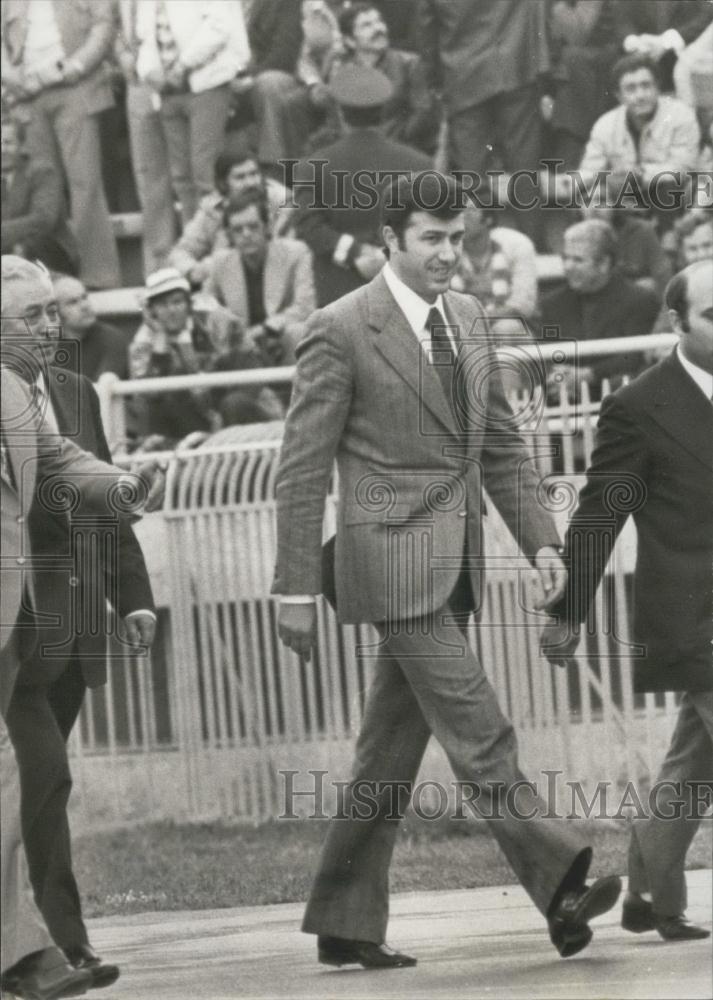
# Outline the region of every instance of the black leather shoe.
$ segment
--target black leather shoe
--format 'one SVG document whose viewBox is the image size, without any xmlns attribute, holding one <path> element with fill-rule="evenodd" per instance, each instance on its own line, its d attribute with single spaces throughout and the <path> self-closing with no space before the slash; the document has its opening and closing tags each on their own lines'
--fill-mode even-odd
<svg viewBox="0 0 713 1000">
<path fill-rule="evenodd" d="M 687 920 L 684 914 L 672 916 L 665 916 L 655 915 L 656 929 L 661 937 L 667 941 L 682 941 L 708 938 L 711 932 L 707 929 L 694 924 Z"/>
<path fill-rule="evenodd" d="M 641 933 L 656 930 L 656 923 L 652 904 L 635 893 L 627 892 L 623 903 L 621 925 L 623 929 L 633 933 Z"/>
<path fill-rule="evenodd" d="M 112 985 L 119 977 L 120 971 L 117 965 L 102 963 L 101 959 L 87 943 L 68 947 L 63 949 L 68 961 L 75 969 L 88 971 L 91 976 L 91 988 L 102 988 Z"/>
<path fill-rule="evenodd" d="M 60 1000 L 60 998 L 84 995 L 92 986 L 92 976 L 88 969 L 75 969 L 66 961 L 64 956 L 58 948 L 51 947 L 25 956 L 13 966 L 5 971 L 0 978 L 0 989 L 24 1000 Z"/>
<path fill-rule="evenodd" d="M 610 910 L 616 903 L 621 891 L 621 880 L 614 875 L 596 880 L 590 887 L 583 886 L 579 889 L 564 893 L 555 910 L 548 916 L 548 923 L 551 940 L 562 957 L 570 957 L 584 949 L 591 941 L 593 933 L 588 926 L 590 920 Z"/>
<path fill-rule="evenodd" d="M 687 920 L 684 914 L 669 916 L 662 916 L 656 913 L 651 902 L 634 893 L 627 893 L 624 902 L 621 922 L 623 929 L 636 933 L 656 930 L 664 940 L 673 941 L 704 939 L 710 937 L 710 931 Z"/>
<path fill-rule="evenodd" d="M 395 951 L 384 944 L 334 937 L 318 937 L 318 959 L 320 963 L 339 967 L 350 964 L 359 964 L 366 968 L 395 968 L 415 966 L 418 962 L 415 958 Z"/>
</svg>

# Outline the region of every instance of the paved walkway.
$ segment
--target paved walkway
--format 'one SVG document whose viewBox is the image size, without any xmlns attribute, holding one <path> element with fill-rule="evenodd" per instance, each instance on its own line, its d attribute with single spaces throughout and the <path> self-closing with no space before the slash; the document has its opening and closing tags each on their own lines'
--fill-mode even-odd
<svg viewBox="0 0 713 1000">
<path fill-rule="evenodd" d="M 383 998 L 465 1000 L 580 998 L 656 998 L 708 998 L 713 997 L 711 940 L 674 945 L 662 942 L 657 934 L 629 935 L 619 928 L 619 907 L 594 921 L 595 938 L 587 950 L 571 960 L 560 960 L 551 946 L 541 919 L 519 886 L 443 892 L 416 892 L 392 897 L 389 942 L 419 957 L 417 968 L 377 972 L 351 967 L 336 971 L 316 964 L 314 939 L 298 932 L 303 905 L 289 904 L 195 912 L 153 913 L 91 921 L 92 940 L 104 957 L 121 965 L 122 976 L 114 988 L 91 995 L 114 1000 L 232 1000 L 236 998 L 331 1000 L 346 998 Z M 711 926 L 712 871 L 689 872 L 689 916 Z"/>
</svg>

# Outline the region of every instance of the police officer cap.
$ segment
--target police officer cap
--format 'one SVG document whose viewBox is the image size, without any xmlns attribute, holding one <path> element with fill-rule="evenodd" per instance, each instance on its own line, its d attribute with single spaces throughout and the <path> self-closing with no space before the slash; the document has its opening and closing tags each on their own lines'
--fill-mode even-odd
<svg viewBox="0 0 713 1000">
<path fill-rule="evenodd" d="M 393 94 L 393 87 L 388 77 L 377 69 L 353 65 L 347 65 L 339 68 L 330 82 L 330 91 L 340 105 L 357 108 L 366 108 L 383 106 Z"/>
</svg>

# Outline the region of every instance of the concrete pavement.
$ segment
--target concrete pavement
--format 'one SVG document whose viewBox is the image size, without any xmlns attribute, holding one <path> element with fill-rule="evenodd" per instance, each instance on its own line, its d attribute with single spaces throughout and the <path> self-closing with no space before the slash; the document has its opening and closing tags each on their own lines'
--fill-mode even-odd
<svg viewBox="0 0 713 1000">
<path fill-rule="evenodd" d="M 384 972 L 368 971 L 353 967 L 335 971 L 316 964 L 315 939 L 299 933 L 302 903 L 207 911 L 151 913 L 90 921 L 92 942 L 106 960 L 118 962 L 123 973 L 115 987 L 93 995 L 111 1000 L 233 1000 L 239 998 L 302 1000 L 369 998 L 489 1000 L 550 1000 L 554 998 L 592 998 L 658 1000 L 713 997 L 712 939 L 676 945 L 663 942 L 654 932 L 635 936 L 619 928 L 620 906 L 591 923 L 596 935 L 591 945 L 576 958 L 560 960 L 549 941 L 544 923 L 519 885 L 469 890 L 407 893 L 392 897 L 389 943 L 419 957 L 418 967 Z M 688 872 L 690 919 L 711 926 L 712 871 Z"/>
</svg>

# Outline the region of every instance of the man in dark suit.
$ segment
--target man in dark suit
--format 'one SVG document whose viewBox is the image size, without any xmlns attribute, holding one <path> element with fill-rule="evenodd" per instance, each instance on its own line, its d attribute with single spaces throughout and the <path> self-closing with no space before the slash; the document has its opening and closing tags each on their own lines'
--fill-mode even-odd
<svg viewBox="0 0 713 1000">
<path fill-rule="evenodd" d="M 314 258 L 315 283 L 318 305 L 325 305 L 370 280 L 384 264 L 379 242 L 379 209 L 372 178 L 375 172 L 427 170 L 432 163 L 422 152 L 388 138 L 381 130 L 382 109 L 392 97 L 393 87 L 387 77 L 377 70 L 354 66 L 341 68 L 330 83 L 330 91 L 340 106 L 347 132 L 333 143 L 317 151 L 297 168 L 295 198 L 298 208 L 295 218 L 296 235 L 311 248 Z M 363 183 L 370 190 L 366 193 L 354 185 L 359 171 L 371 172 Z"/>
<path fill-rule="evenodd" d="M 76 720 L 87 687 L 106 683 L 106 640 L 113 631 L 106 614 L 107 599 L 124 622 L 125 641 L 135 647 L 151 646 L 156 621 L 151 589 L 141 550 L 128 522 L 113 520 L 108 523 L 79 509 L 70 513 L 38 497 L 29 513 L 29 531 L 33 554 L 41 562 L 34 574 L 35 643 L 20 650 L 20 667 L 6 716 L 21 775 L 23 830 L 32 882 L 38 904 L 53 937 L 75 967 L 90 967 L 96 985 L 106 985 L 119 974 L 115 966 L 102 965 L 90 946 L 82 917 L 80 898 L 72 870 L 67 805 L 72 784 L 65 743 Z M 46 421 L 58 432 L 107 463 L 110 459 L 95 390 L 86 378 L 45 364 L 45 357 L 59 331 L 55 293 L 48 279 L 40 278 L 28 300 L 27 280 L 3 281 L 2 356 L 18 354 L 18 323 L 24 334 L 24 350 L 38 361 L 29 379 L 33 392 L 43 403 Z M 57 567 L 58 553 L 65 557 L 64 565 Z"/>
<path fill-rule="evenodd" d="M 38 258 L 43 260 L 49 268 L 71 274 L 76 273 L 78 261 L 76 242 L 68 226 L 66 204 L 61 177 L 54 168 L 51 160 L 31 160 L 22 149 L 19 125 L 10 115 L 2 117 L 2 221 L 0 230 L 3 254 L 17 254 L 31 259 Z"/>
<path fill-rule="evenodd" d="M 320 962 L 385 967 L 414 965 L 416 960 L 384 947 L 388 910 L 388 871 L 398 826 L 394 818 L 408 799 L 431 733 L 445 749 L 458 780 L 478 787 L 478 810 L 492 817 L 497 795 L 523 780 L 518 766 L 516 737 L 464 632 L 469 614 L 479 608 L 483 592 L 481 555 L 483 486 L 517 538 L 550 600 L 563 592 L 565 580 L 555 525 L 536 500 L 537 476 L 524 441 L 515 430 L 490 342 L 484 310 L 475 298 L 447 290 L 463 247 L 462 193 L 451 179 L 429 173 L 400 179 L 383 193 L 383 237 L 390 261 L 373 281 L 313 315 L 297 353 L 297 371 L 276 483 L 278 553 L 273 592 L 282 596 L 277 629 L 284 644 L 307 658 L 315 640 L 315 597 L 333 580 L 339 621 L 375 624 L 379 635 L 374 676 L 356 749 L 354 782 L 374 782 L 376 809 L 364 819 L 349 788 L 344 817 L 331 823 L 302 927 L 317 936 Z M 579 952 L 591 940 L 590 918 L 613 907 L 621 885 L 615 877 L 584 886 L 592 850 L 569 825 L 545 818 L 543 801 L 529 787 L 526 823 L 508 809 L 490 827 L 516 874 L 548 922 L 551 939 L 563 957 Z M 321 548 L 324 503 L 336 456 L 339 479 L 336 541 L 323 578 Z"/>
<path fill-rule="evenodd" d="M 569 227 L 565 233 L 563 259 L 566 284 L 543 298 L 541 308 L 541 328 L 557 328 L 561 337 L 577 341 L 625 337 L 651 333 L 660 311 L 660 300 L 654 291 L 624 277 L 617 269 L 617 235 L 610 225 L 599 219 L 588 219 Z M 641 352 L 600 357 L 576 374 L 585 377 L 596 394 L 603 378 L 637 373 L 642 367 Z"/>
<path fill-rule="evenodd" d="M 713 777 L 713 439 L 713 262 L 702 261 L 688 267 L 673 278 L 666 289 L 666 304 L 680 342 L 670 355 L 603 402 L 590 469 L 566 538 L 570 572 L 566 596 L 550 610 L 559 619 L 543 631 L 543 649 L 551 660 L 565 666 L 578 644 L 580 631 L 617 537 L 631 512 L 637 528 L 637 558 L 634 580 L 634 685 L 636 691 L 682 691 L 679 715 L 671 746 L 658 775 L 657 814 L 633 822 L 629 860 L 629 892 L 624 902 L 622 927 L 636 933 L 655 929 L 666 941 L 707 937 L 710 932 L 686 921 L 685 855 L 702 816 L 701 786 L 710 788 Z M 625 505 L 617 502 L 624 493 L 631 498 Z"/>
</svg>

